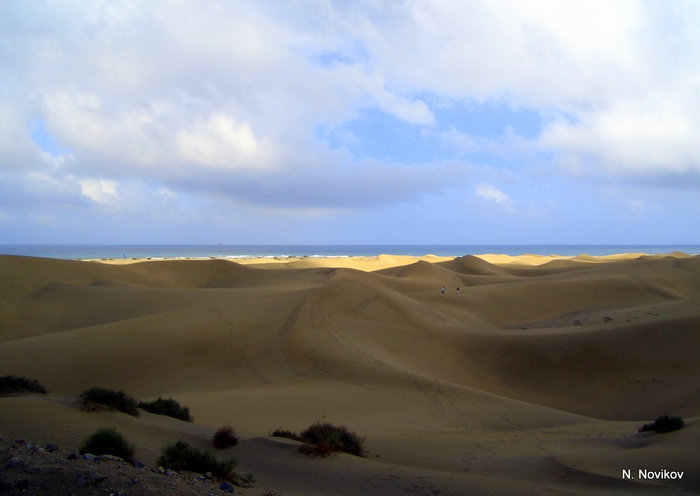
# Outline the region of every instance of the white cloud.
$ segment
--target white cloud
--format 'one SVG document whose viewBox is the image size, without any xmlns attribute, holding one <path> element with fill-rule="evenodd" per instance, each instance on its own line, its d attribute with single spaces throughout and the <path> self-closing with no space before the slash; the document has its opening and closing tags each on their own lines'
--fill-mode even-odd
<svg viewBox="0 0 700 496">
<path fill-rule="evenodd" d="M 44 152 L 40 152 L 40 156 L 43 161 L 54 171 L 58 171 L 64 168 L 73 160 L 73 154 L 65 154 L 53 155 L 49 153 Z"/>
<path fill-rule="evenodd" d="M 89 167 L 94 168 L 104 164 L 112 164 L 116 161 L 129 168 L 152 164 L 160 165 L 169 158 L 169 144 L 167 126 L 162 123 L 148 106 L 138 106 L 131 102 L 125 102 L 118 105 L 106 105 L 103 100 L 107 98 L 93 93 L 70 93 L 64 90 L 46 93 L 43 98 L 44 117 L 48 128 L 60 143 L 71 149 L 75 160 L 100 158 L 92 161 Z"/>
<path fill-rule="evenodd" d="M 366 89 L 371 97 L 379 106 L 383 110 L 387 113 L 412 124 L 426 125 L 431 126 L 435 124 L 435 119 L 433 114 L 425 102 L 418 99 L 409 99 L 387 90 L 384 78 L 380 75 L 376 75 L 367 79 L 367 85 Z"/>
<path fill-rule="evenodd" d="M 380 104 L 383 110 L 405 121 L 413 124 L 434 125 L 435 121 L 433 114 L 425 103 L 419 100 L 408 100 L 393 94 L 388 94 L 380 99 Z"/>
<path fill-rule="evenodd" d="M 182 158 L 186 161 L 212 167 L 234 168 L 239 166 L 248 167 L 264 167 L 268 165 L 266 158 L 270 145 L 260 144 L 248 123 L 237 123 L 234 119 L 222 114 L 214 114 L 205 119 L 198 119 L 191 128 L 180 130 L 177 134 L 176 144 Z"/>
<path fill-rule="evenodd" d="M 692 105 L 683 108 L 676 102 L 665 99 L 647 99 L 644 104 L 624 102 L 582 116 L 579 122 L 573 123 L 563 120 L 554 122 L 545 129 L 539 143 L 542 148 L 563 151 L 565 163 L 574 164 L 577 173 L 642 174 L 640 175 L 700 173 L 700 121 Z"/>
<path fill-rule="evenodd" d="M 447 0 L 425 1 L 408 1 L 399 8 L 394 4 L 382 4 L 380 16 L 358 23 L 356 17 L 364 17 L 369 8 L 346 18 L 357 28 L 348 30 L 365 39 L 379 66 L 383 68 L 389 85 L 401 88 L 421 89 L 457 98 L 467 95 L 482 99 L 507 95 L 519 104 L 576 108 L 577 104 L 600 98 L 601 84 L 613 86 L 625 82 L 616 80 L 616 76 L 636 71 L 642 56 L 637 38 L 644 13 L 642 5 L 637 2 L 611 2 L 597 1 L 574 5 L 555 1 L 456 2 Z"/>
<path fill-rule="evenodd" d="M 366 41 L 370 52 L 384 72 L 387 88 L 399 88 L 405 92 L 429 92 L 452 99 L 500 100 L 538 110 L 550 123 L 538 144 L 541 150 L 561 154 L 569 166 L 577 165 L 598 176 L 700 173 L 700 152 L 698 148 L 700 97 L 695 89 L 700 83 L 700 53 L 689 48 L 700 43 L 700 5 L 688 3 L 659 6 L 637 1 L 568 3 L 555 1 L 460 2 L 456 1 L 409 1 L 401 8 L 387 4 L 377 8 L 386 20 L 360 23 L 349 17 L 358 27 L 355 33 Z"/>
<path fill-rule="evenodd" d="M 512 201 L 509 196 L 499 189 L 489 184 L 482 184 L 476 187 L 475 193 L 478 197 L 501 206 L 510 208 L 512 205 Z"/>
<path fill-rule="evenodd" d="M 117 191 L 117 182 L 113 180 L 103 179 L 84 179 L 80 181 L 81 194 L 82 194 L 94 202 L 100 205 L 111 205 L 115 203 L 119 200 L 119 195 Z"/>
<path fill-rule="evenodd" d="M 461 2 L 412 0 L 401 4 L 360 2 L 344 5 L 319 2 L 307 9 L 273 8 L 261 2 L 215 3 L 206 9 L 185 3 L 169 9 L 159 2 L 77 7 L 84 15 L 75 15 L 59 3 L 47 8 L 45 33 L 14 32 L 20 52 L 13 62 L 35 90 L 51 129 L 71 148 L 116 157 L 118 162 L 165 167 L 179 150 L 189 162 L 218 167 L 238 162 L 235 157 L 256 155 L 258 168 L 265 149 L 283 140 L 291 149 L 307 145 L 311 129 L 320 123 L 339 123 L 371 105 L 412 124 L 435 126 L 435 114 L 420 94 L 434 94 L 446 99 L 502 100 L 540 110 L 545 116 L 571 115 L 577 124 L 555 119 L 540 143 L 584 160 L 588 149 L 607 162 L 635 163 L 634 147 L 648 160 L 651 146 L 666 136 L 647 137 L 661 121 L 666 129 L 683 128 L 659 149 L 658 169 L 681 170 L 679 155 L 696 159 L 687 138 L 697 130 L 691 117 L 698 112 L 698 98 L 691 90 L 698 83 L 698 57 L 686 49 L 675 66 L 672 60 L 685 41 L 697 41 L 698 8 L 686 4 L 656 12 L 653 5 L 635 1 L 592 1 L 578 6 L 552 1 Z M 667 115 L 646 107 L 654 92 L 675 111 Z M 339 64 L 314 64 L 316 54 L 338 53 Z M 630 129 L 621 142 L 610 136 Z"/>
</svg>

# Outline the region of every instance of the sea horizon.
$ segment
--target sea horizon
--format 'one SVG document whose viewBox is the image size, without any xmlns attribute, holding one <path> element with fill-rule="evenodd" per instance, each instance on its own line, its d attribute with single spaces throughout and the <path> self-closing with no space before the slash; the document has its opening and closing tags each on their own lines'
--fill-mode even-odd
<svg viewBox="0 0 700 496">
<path fill-rule="evenodd" d="M 680 244 L 539 244 L 353 244 L 283 245 L 263 244 L 257 245 L 191 244 L 4 244 L 0 246 L 0 255 L 14 255 L 76 260 L 85 259 L 198 258 L 233 258 L 329 257 L 374 256 L 382 254 L 420 256 L 431 254 L 439 256 L 457 256 L 488 254 L 502 254 L 514 256 L 525 254 L 571 256 L 582 255 L 602 256 L 623 253 L 643 253 L 652 255 L 679 252 L 694 255 L 700 254 L 700 245 Z"/>
</svg>

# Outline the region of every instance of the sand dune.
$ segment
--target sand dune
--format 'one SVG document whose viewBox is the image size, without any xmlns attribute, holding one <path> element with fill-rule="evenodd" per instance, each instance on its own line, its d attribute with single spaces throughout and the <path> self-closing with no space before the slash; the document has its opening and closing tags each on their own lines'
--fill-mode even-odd
<svg viewBox="0 0 700 496">
<path fill-rule="evenodd" d="M 154 462 L 162 445 L 182 437 L 204 448 L 216 426 L 234 424 L 245 440 L 222 456 L 237 456 L 243 471 L 255 472 L 259 487 L 241 494 L 257 494 L 266 487 L 287 494 L 534 494 L 548 491 L 560 494 L 672 494 L 677 488 L 700 491 L 700 463 L 693 454 L 700 434 L 694 420 L 700 413 L 700 257 L 672 256 L 554 257 L 467 256 L 454 259 L 383 256 L 354 259 L 206 260 L 139 261 L 112 264 L 0 256 L 0 373 L 38 378 L 51 392 L 49 397 L 0 398 L 0 434 L 77 447 L 83 436 L 102 425 L 114 425 L 136 444 L 143 460 Z M 346 425 L 366 437 L 370 456 L 362 460 L 346 455 L 315 461 L 297 453 L 295 443 L 267 437 L 277 427 L 300 430 L 318 419 Z M 141 399 L 172 395 L 191 408 L 196 425 L 146 414 L 137 419 L 118 413 L 85 413 L 73 398 L 92 385 L 122 389 Z M 665 413 L 684 416 L 691 426 L 668 435 L 635 434 L 640 424 Z M 683 479 L 651 483 L 620 479 L 623 468 L 660 468 L 686 471 Z"/>
</svg>

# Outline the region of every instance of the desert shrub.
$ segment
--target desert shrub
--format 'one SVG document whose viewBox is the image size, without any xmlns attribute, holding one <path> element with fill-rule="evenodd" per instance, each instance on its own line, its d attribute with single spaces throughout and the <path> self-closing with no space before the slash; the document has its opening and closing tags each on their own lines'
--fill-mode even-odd
<svg viewBox="0 0 700 496">
<path fill-rule="evenodd" d="M 669 417 L 667 414 L 659 417 L 652 423 L 646 424 L 639 428 L 639 432 L 653 431 L 659 433 L 665 433 L 681 429 L 684 425 L 684 421 L 679 417 Z"/>
<path fill-rule="evenodd" d="M 253 487 L 255 483 L 255 478 L 254 474 L 250 473 L 246 474 L 247 475 L 237 477 L 236 480 L 236 484 L 242 487 Z"/>
<path fill-rule="evenodd" d="M 210 452 L 203 452 L 191 446 L 187 443 L 183 441 L 179 441 L 174 445 L 169 445 L 164 448 L 157 463 L 165 468 L 180 471 L 185 470 L 200 473 L 210 472 L 214 475 L 223 479 L 235 477 L 234 470 L 236 462 L 232 460 L 225 462 L 218 462 Z"/>
<path fill-rule="evenodd" d="M 117 410 L 133 416 L 139 416 L 138 405 L 135 399 L 127 395 L 122 391 L 117 391 L 96 387 L 94 387 L 80 394 L 84 410 L 92 411 L 104 408 L 111 410 Z"/>
<path fill-rule="evenodd" d="M 334 452 L 341 451 L 358 456 L 364 456 L 364 449 L 363 447 L 364 439 L 349 431 L 343 426 L 338 427 L 328 423 L 321 423 L 317 422 L 301 433 L 300 437 L 311 446 L 302 449 L 305 453 L 317 456 L 325 456 Z"/>
<path fill-rule="evenodd" d="M 47 394 L 47 389 L 36 380 L 31 380 L 24 377 L 20 377 L 12 375 L 8 375 L 0 377 L 0 395 L 4 394 L 23 393 L 32 393 Z"/>
<path fill-rule="evenodd" d="M 84 440 L 80 447 L 80 453 L 89 453 L 95 455 L 112 455 L 117 456 L 132 463 L 134 455 L 134 447 L 128 443 L 124 437 L 113 428 L 101 428 Z"/>
<path fill-rule="evenodd" d="M 190 414 L 188 407 L 183 407 L 175 400 L 171 398 L 165 399 L 158 397 L 158 399 L 150 402 L 139 402 L 138 407 L 155 414 L 164 415 L 189 422 L 193 422 L 193 418 Z"/>
<path fill-rule="evenodd" d="M 339 444 L 335 443 L 332 444 L 324 439 L 321 439 L 318 443 L 312 444 L 306 444 L 302 445 L 299 449 L 300 452 L 307 455 L 317 457 L 325 457 L 342 450 Z"/>
<path fill-rule="evenodd" d="M 218 429 L 215 433 L 212 440 L 213 444 L 216 449 L 225 449 L 236 445 L 240 441 L 233 427 L 229 426 L 225 426 Z"/>
<path fill-rule="evenodd" d="M 284 429 L 279 428 L 271 433 L 271 436 L 291 439 L 304 442 L 303 438 L 296 433 L 292 431 Z"/>
</svg>

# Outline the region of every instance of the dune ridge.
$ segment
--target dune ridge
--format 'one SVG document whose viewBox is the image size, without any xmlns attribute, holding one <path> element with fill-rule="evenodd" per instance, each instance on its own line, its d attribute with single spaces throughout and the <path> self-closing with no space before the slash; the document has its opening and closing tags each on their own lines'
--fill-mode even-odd
<svg viewBox="0 0 700 496">
<path fill-rule="evenodd" d="M 0 374 L 23 375 L 40 380 L 50 391 L 50 397 L 0 398 L 0 434 L 75 445 L 91 427 L 107 422 L 124 430 L 150 462 L 164 441 L 180 436 L 202 447 L 217 426 L 235 423 L 245 441 L 224 456 L 235 454 L 244 469 L 255 472 L 261 488 L 279 490 L 281 494 L 397 494 L 413 488 L 415 494 L 526 494 L 547 490 L 570 494 L 660 493 L 700 489 L 700 463 L 691 455 L 699 434 L 694 419 L 700 415 L 700 258 L 679 254 L 656 256 L 624 254 L 609 257 L 469 256 L 455 258 L 382 256 L 334 259 L 264 260 L 162 260 L 109 263 L 0 256 Z M 370 457 L 356 461 L 345 455 L 312 466 L 291 444 L 267 437 L 277 426 L 297 430 L 322 419 L 346 425 L 366 436 Z M 122 389 L 142 399 L 171 395 L 190 407 L 197 423 L 191 426 L 149 415 L 135 420 L 116 413 L 87 414 L 71 399 L 92 385 Z M 688 474 L 681 480 L 646 483 L 620 480 L 620 470 L 629 467 L 652 468 L 667 458 Z M 666 412 L 689 419 L 689 428 L 659 438 L 635 434 L 638 425 Z"/>
</svg>

